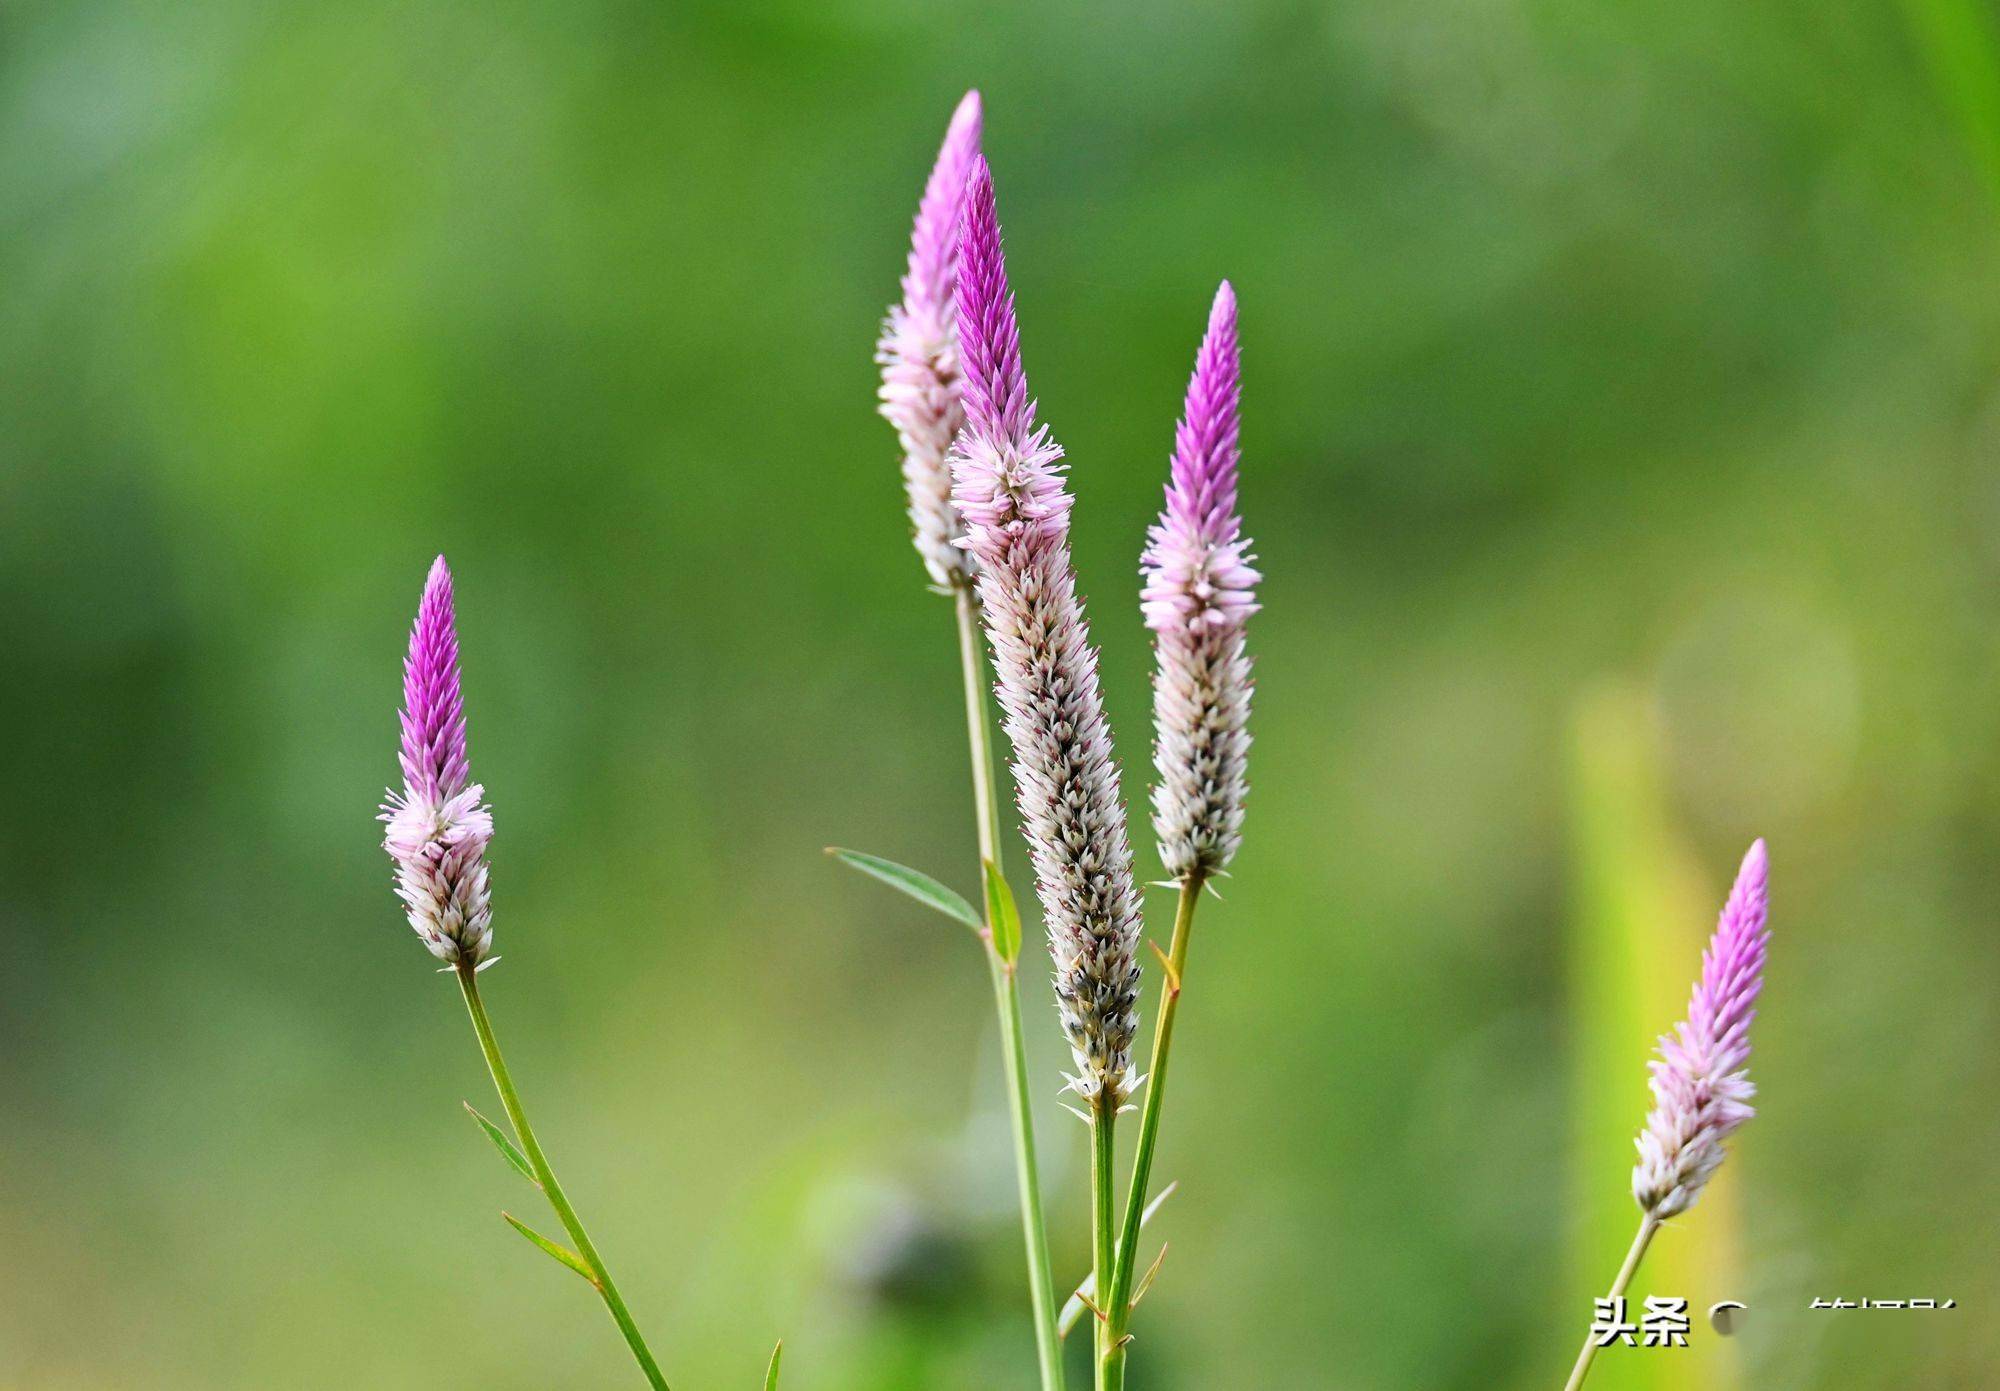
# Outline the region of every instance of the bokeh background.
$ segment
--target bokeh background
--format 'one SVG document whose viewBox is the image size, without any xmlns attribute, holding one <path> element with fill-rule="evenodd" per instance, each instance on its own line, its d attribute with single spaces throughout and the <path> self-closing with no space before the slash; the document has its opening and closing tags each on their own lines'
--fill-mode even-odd
<svg viewBox="0 0 2000 1391">
<path fill-rule="evenodd" d="M 1241 292 L 1248 378 L 1244 503 L 1266 574 L 1249 838 L 1196 942 L 1159 1172 L 1182 1186 L 1152 1229 L 1173 1251 L 1135 1326 L 1134 1388 L 1553 1388 L 1631 1231 L 1627 1173 L 1651 1036 L 1676 1018 L 1734 862 L 1757 833 L 1773 845 L 1775 945 L 1755 1067 L 1764 1102 L 1706 1203 L 1662 1239 L 1636 1290 L 1694 1302 L 1694 1349 L 1606 1356 L 1594 1387 L 1971 1388 L 1995 1384 L 2000 838 L 2000 25 L 1979 0 L 1577 3 L 1573 0 L 959 7 L 858 0 L 87 3 L 0 7 L 0 1086 L 0 1385 L 9 1389 L 603 1387 L 637 1382 L 596 1301 L 500 1223 L 536 1206 L 458 1109 L 491 1095 L 458 1001 L 398 917 L 373 815 L 392 762 L 399 659 L 425 566 L 442 549 L 458 572 L 475 765 L 495 804 L 499 966 L 486 993 L 541 1131 L 678 1387 L 752 1386 L 778 1334 L 798 1390 L 1027 1386 L 1032 1375 L 987 981 L 964 934 L 821 857 L 843 842 L 975 884 L 952 622 L 905 543 L 891 434 L 873 415 L 871 345 L 936 139 L 964 87 L 983 88 L 1033 387 L 1075 466 L 1076 544 L 1131 796 L 1145 788 L 1148 648 L 1136 615 L 1136 558 L 1209 295 L 1226 274 Z M 1060 1050 L 1048 995 L 1026 992 L 1059 1274 L 1085 1265 L 1084 1132 L 1056 1106 Z M 1956 1298 L 1953 1313 L 1807 1313 L 1812 1298 Z M 1745 1331 L 1725 1342 L 1698 1315 L 1725 1297 L 1750 1304 Z"/>
</svg>

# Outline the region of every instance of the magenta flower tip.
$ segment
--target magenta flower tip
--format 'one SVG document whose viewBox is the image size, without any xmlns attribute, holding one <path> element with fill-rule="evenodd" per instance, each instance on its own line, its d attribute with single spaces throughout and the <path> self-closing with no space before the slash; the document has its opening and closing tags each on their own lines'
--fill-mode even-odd
<svg viewBox="0 0 2000 1391">
<path fill-rule="evenodd" d="M 991 171 L 983 155 L 974 160 L 966 196 L 959 251 L 960 340 L 964 368 L 967 426 L 993 439 L 1022 449 L 1041 441 L 1030 438 L 1034 404 L 1029 400 L 1020 349 L 1018 318 L 1008 276 Z"/>
<path fill-rule="evenodd" d="M 387 828 L 384 845 L 397 869 L 397 890 L 412 926 L 435 956 L 449 963 L 481 961 L 489 951 L 491 932 L 485 851 L 493 832 L 490 810 L 482 804 L 483 788 L 471 783 L 451 573 L 441 554 L 428 573 L 404 664 L 404 706 L 400 713 L 402 790 L 389 792 L 381 813 Z"/>
<path fill-rule="evenodd" d="M 914 225 L 907 273 L 904 282 L 906 308 L 941 316 L 948 314 L 954 291 L 956 239 L 965 192 L 974 162 L 979 158 L 984 113 L 978 91 L 967 91 L 955 110 L 923 194 Z"/>
<path fill-rule="evenodd" d="M 951 479 L 945 456 L 963 421 L 956 306 L 958 243 L 965 191 L 981 138 L 982 108 L 977 90 L 962 98 L 950 123 L 916 213 L 900 302 L 890 308 L 876 349 L 881 366 L 880 411 L 896 430 L 903 453 L 902 469 L 913 542 L 932 580 L 940 586 L 966 586 L 971 580 L 971 560 L 957 544 L 964 528 L 950 501 Z"/>
<path fill-rule="evenodd" d="M 968 525 L 968 548 L 982 564 L 991 563 L 1008 549 L 1015 532 L 1033 531 L 1042 542 L 1062 545 L 1067 568 L 1067 525 L 1072 499 L 1063 485 L 1062 451 L 1034 421 L 1020 348 L 1018 321 L 1007 272 L 991 172 L 983 156 L 975 161 L 966 200 L 960 247 L 958 294 L 961 351 L 965 377 L 965 426 L 952 457 L 955 504 Z"/>
<path fill-rule="evenodd" d="M 1759 896 L 1765 895 L 1768 875 L 1768 853 L 1766 843 L 1761 837 L 1754 841 L 1747 851 L 1739 871 L 1738 885 L 1753 887 Z"/>
<path fill-rule="evenodd" d="M 1150 529 L 1143 561 L 1142 609 L 1148 626 L 1161 633 L 1235 626 L 1256 610 L 1254 587 L 1261 577 L 1251 566 L 1237 510 L 1237 469 L 1239 458 L 1240 358 L 1236 299 L 1226 280 L 1217 291 L 1177 428 L 1165 504 L 1158 523 Z"/>
<path fill-rule="evenodd" d="M 432 797 L 447 798 L 464 789 L 469 775 L 451 573 L 442 554 L 430 568 L 412 631 L 404 668 L 404 698 L 400 762 L 406 783 Z"/>
<path fill-rule="evenodd" d="M 1640 1157 L 1633 1174 L 1634 1195 L 1643 1210 L 1664 1220 L 1692 1207 L 1724 1156 L 1722 1142 L 1755 1113 L 1749 1102 L 1755 1093 L 1746 1071 L 1751 1051 L 1748 1035 L 1761 991 L 1768 939 L 1768 853 L 1761 838 L 1750 846 L 1702 960 L 1702 974 L 1692 993 L 1686 1020 L 1660 1039 L 1659 1056 L 1650 1066 L 1654 1106 L 1636 1143 Z"/>
</svg>

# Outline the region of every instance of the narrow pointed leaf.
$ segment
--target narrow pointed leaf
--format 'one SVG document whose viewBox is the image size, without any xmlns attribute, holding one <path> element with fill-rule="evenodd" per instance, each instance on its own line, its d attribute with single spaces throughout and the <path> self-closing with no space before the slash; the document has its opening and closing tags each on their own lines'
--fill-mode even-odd
<svg viewBox="0 0 2000 1391">
<path fill-rule="evenodd" d="M 1058 1321 L 1058 1337 L 1066 1337 L 1086 1311 L 1095 1307 L 1096 1292 L 1094 1273 L 1086 1276 L 1060 1310 Z M 1141 1230 L 1146 1226 L 1178 1186 L 1178 1179 L 1164 1186 L 1141 1213 Z M 1158 1264 L 1157 1259 L 1154 1266 L 1156 1272 Z"/>
<path fill-rule="evenodd" d="M 1018 956 L 1022 933 L 1020 916 L 1010 888 L 1002 872 L 990 861 L 982 860 L 982 868 L 988 920 L 991 926 L 993 949 L 1003 962 L 1012 967 Z"/>
<path fill-rule="evenodd" d="M 1131 1297 L 1131 1305 L 1136 1308 L 1156 1279 L 1167 1253 L 1168 1245 L 1163 1243 L 1158 1255 L 1143 1276 Z"/>
<path fill-rule="evenodd" d="M 573 1271 L 595 1287 L 598 1283 L 596 1277 L 586 1262 L 575 1252 L 546 1238 L 509 1213 L 503 1212 L 502 1216 L 514 1229 L 548 1255 Z"/>
<path fill-rule="evenodd" d="M 1086 1276 L 1061 1309 L 1058 1319 L 1058 1337 L 1066 1337 L 1088 1310 L 1094 1308 L 1095 1281 L 1094 1274 Z"/>
<path fill-rule="evenodd" d="M 976 911 L 964 897 L 921 872 L 879 857 L 831 846 L 826 852 L 841 862 L 888 885 L 980 933 L 985 926 Z"/>
<path fill-rule="evenodd" d="M 541 1185 L 535 1176 L 529 1163 L 510 1138 L 466 1101 L 464 1108 L 509 1163 L 539 1189 Z"/>
<path fill-rule="evenodd" d="M 765 1391 L 777 1391 L 779 1380 L 780 1364 L 783 1344 L 781 1338 L 775 1346 L 768 1367 L 765 1382 Z"/>
</svg>

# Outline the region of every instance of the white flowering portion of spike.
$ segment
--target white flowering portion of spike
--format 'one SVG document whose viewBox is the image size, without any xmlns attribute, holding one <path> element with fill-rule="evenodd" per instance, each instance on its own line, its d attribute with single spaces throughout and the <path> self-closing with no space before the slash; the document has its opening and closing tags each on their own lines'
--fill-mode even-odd
<svg viewBox="0 0 2000 1391">
<path fill-rule="evenodd" d="M 956 344 L 948 334 L 931 338 L 925 328 L 892 311 L 885 331 L 880 411 L 894 426 L 902 452 L 901 468 L 912 541 L 932 582 L 941 588 L 966 587 L 976 566 L 971 554 L 956 544 L 964 529 L 952 501 L 946 451 L 963 424 Z"/>
<path fill-rule="evenodd" d="M 486 850 L 494 833 L 490 809 L 481 804 L 482 786 L 473 783 L 454 795 L 440 798 L 420 793 L 389 791 L 384 807 L 385 847 L 396 867 L 396 892 L 405 907 L 409 923 L 433 955 L 448 965 L 482 963 L 490 950 L 492 931 Z"/>
<path fill-rule="evenodd" d="M 1183 880 L 1220 873 L 1239 847 L 1247 795 L 1248 719 L 1253 688 L 1243 628 L 1218 626 L 1190 633 L 1162 634 L 1158 639 L 1158 660 L 1154 681 L 1156 783 L 1152 792 L 1153 824 L 1164 866 L 1174 878 Z"/>
<path fill-rule="evenodd" d="M 1690 1209 L 1725 1158 L 1724 1139 L 1755 1114 L 1750 1104 L 1756 1088 L 1741 1072 L 1706 1081 L 1671 1068 L 1660 1073 L 1661 1064 L 1656 1062 L 1655 1098 L 1658 1109 L 1654 1122 L 1635 1139 L 1639 1158 L 1633 1177 L 1633 1194 L 1642 1209 L 1664 1220 Z"/>
<path fill-rule="evenodd" d="M 1068 1086 L 1084 1099 L 1121 1107 L 1129 1093 L 1130 1052 L 1137 1024 L 1139 911 L 1116 771 L 1096 689 L 1094 663 L 1064 547 L 1013 547 L 1005 577 L 991 570 L 979 580 L 1000 679 L 997 688 L 1012 749 L 1017 798 L 1051 946 L 1059 1014 L 1077 1066 Z"/>
</svg>

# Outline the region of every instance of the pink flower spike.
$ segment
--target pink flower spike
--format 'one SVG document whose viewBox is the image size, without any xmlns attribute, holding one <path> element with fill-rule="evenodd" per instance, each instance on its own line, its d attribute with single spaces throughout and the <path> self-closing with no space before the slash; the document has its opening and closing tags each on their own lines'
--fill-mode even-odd
<svg viewBox="0 0 2000 1391">
<path fill-rule="evenodd" d="M 902 469 L 913 542 L 934 583 L 943 588 L 970 584 L 972 560 L 957 543 L 964 529 L 951 502 L 951 478 L 945 455 L 964 420 L 956 323 L 958 237 L 967 183 L 980 146 L 983 113 L 978 91 L 967 92 L 954 113 L 916 214 L 901 301 L 888 310 L 875 356 L 882 367 L 879 411 L 896 429 L 903 453 Z"/>
<path fill-rule="evenodd" d="M 412 927 L 435 957 L 449 964 L 480 964 L 491 948 L 490 900 L 485 852 L 494 831 L 490 810 L 482 803 L 483 789 L 470 781 L 451 575 L 441 555 L 429 571 L 406 657 L 399 761 L 405 782 L 401 791 L 389 790 L 380 816 L 387 826 L 384 845 L 396 868 L 396 887 Z"/>
<path fill-rule="evenodd" d="M 1260 577 L 1250 566 L 1237 509 L 1240 370 L 1235 293 L 1225 280 L 1215 297 L 1178 426 L 1164 506 L 1142 557 L 1142 614 L 1155 635 L 1155 766 L 1160 778 L 1153 791 L 1153 822 L 1163 862 L 1171 874 L 1184 881 L 1220 873 L 1237 851 L 1247 789 L 1248 718 L 1253 688 L 1243 632 L 1244 620 L 1257 609 L 1253 590 Z"/>
<path fill-rule="evenodd" d="M 1768 857 L 1761 838 L 1750 847 L 1704 956 L 1702 976 L 1692 992 L 1687 1019 L 1659 1041 L 1659 1058 L 1649 1065 L 1654 1105 L 1636 1142 L 1640 1158 L 1633 1172 L 1633 1194 L 1644 1212 L 1656 1218 L 1667 1219 L 1691 1208 L 1724 1158 L 1723 1141 L 1755 1113 L 1749 1103 L 1755 1091 L 1745 1072 L 1751 1051 L 1748 1034 L 1761 988 L 1769 933 L 1766 925 Z"/>
<path fill-rule="evenodd" d="M 1069 1085 L 1086 1099 L 1115 1111 L 1130 1094 L 1130 1049 L 1136 1026 L 1140 914 L 1125 816 L 1099 686 L 1098 665 L 1076 589 L 1067 537 L 1071 499 L 1064 486 L 1061 450 L 1035 422 L 1021 358 L 1014 304 L 1008 283 L 990 173 L 980 158 L 968 192 L 959 267 L 959 330 L 965 377 L 966 424 L 952 450 L 953 498 L 966 525 L 966 546 L 975 558 L 982 615 L 994 656 L 997 693 L 1013 755 L 1011 766 L 1052 955 L 1059 1008 L 1077 1070 Z"/>
</svg>

